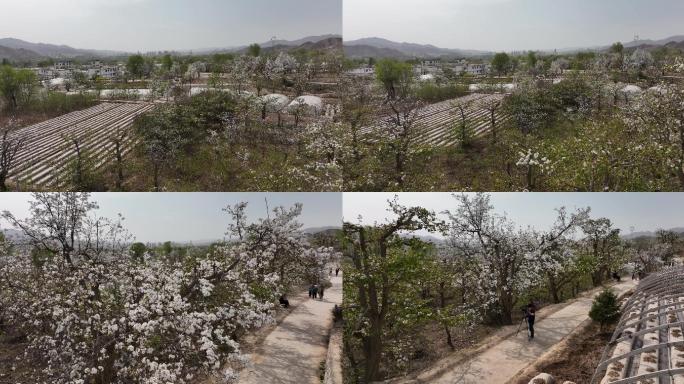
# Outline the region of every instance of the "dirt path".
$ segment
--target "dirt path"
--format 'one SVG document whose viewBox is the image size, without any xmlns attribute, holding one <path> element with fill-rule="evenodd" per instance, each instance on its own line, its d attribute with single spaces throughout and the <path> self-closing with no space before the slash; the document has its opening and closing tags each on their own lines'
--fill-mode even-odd
<svg viewBox="0 0 684 384">
<path fill-rule="evenodd" d="M 584 321 L 588 318 L 588 313 L 591 307 L 593 296 L 578 298 L 573 303 L 541 320 L 535 324 L 535 337 L 534 341 L 528 341 L 526 329 L 523 327 L 519 334 L 511 336 L 484 351 L 473 358 L 455 365 L 447 370 L 444 369 L 444 363 L 434 368 L 421 373 L 414 379 L 404 382 L 419 383 L 469 384 L 474 383 L 505 384 L 521 370 L 535 361 L 556 344 L 568 335 Z M 636 283 L 630 280 L 613 286 L 612 289 L 619 295 L 635 287 Z"/>
<path fill-rule="evenodd" d="M 290 384 L 320 383 L 320 364 L 325 361 L 327 354 L 327 337 L 332 326 L 332 309 L 335 304 L 342 304 L 342 276 L 330 278 L 333 286 L 325 291 L 324 300 L 314 300 L 310 299 L 300 305 L 290 314 L 266 337 L 264 341 L 250 357 L 250 361 L 245 369 L 241 371 L 239 384 L 258 384 L 267 383 Z"/>
</svg>

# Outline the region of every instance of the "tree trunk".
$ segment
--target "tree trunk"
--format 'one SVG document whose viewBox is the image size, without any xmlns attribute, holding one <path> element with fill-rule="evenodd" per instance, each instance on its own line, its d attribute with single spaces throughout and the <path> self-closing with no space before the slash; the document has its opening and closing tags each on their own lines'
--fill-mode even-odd
<svg viewBox="0 0 684 384">
<path fill-rule="evenodd" d="M 156 163 L 153 167 L 154 186 L 154 190 L 155 192 L 159 192 L 160 191 L 159 184 L 159 167 Z"/>
<path fill-rule="evenodd" d="M 493 142 L 496 143 L 497 139 L 496 122 L 495 110 L 491 110 L 491 125 Z"/>
<path fill-rule="evenodd" d="M 365 363 L 365 370 L 364 374 L 365 382 L 368 383 L 382 380 L 380 376 L 380 367 L 382 347 L 381 330 L 380 326 L 372 325 L 371 328 L 371 334 L 364 339 L 364 352 L 366 358 Z"/>
<path fill-rule="evenodd" d="M 548 276 L 548 281 L 549 289 L 553 303 L 560 303 L 559 288 L 555 278 L 551 275 Z"/>
<path fill-rule="evenodd" d="M 440 307 L 443 311 L 446 306 L 446 298 L 444 292 L 445 287 L 445 283 L 444 282 L 440 282 L 439 289 L 440 303 Z M 455 346 L 454 346 L 451 333 L 448 324 L 444 324 L 444 328 L 447 338 L 447 343 L 451 349 L 451 350 L 455 350 Z"/>
<path fill-rule="evenodd" d="M 120 191 L 122 190 L 123 180 L 124 179 L 123 174 L 122 154 L 121 151 L 121 143 L 117 141 L 116 146 L 116 152 L 117 170 L 116 190 Z"/>
<path fill-rule="evenodd" d="M 500 298 L 499 301 L 501 307 L 501 311 L 500 318 L 502 324 L 506 325 L 510 325 L 513 323 L 512 319 L 513 303 L 513 299 L 511 295 L 507 293 L 503 293 Z"/>
</svg>

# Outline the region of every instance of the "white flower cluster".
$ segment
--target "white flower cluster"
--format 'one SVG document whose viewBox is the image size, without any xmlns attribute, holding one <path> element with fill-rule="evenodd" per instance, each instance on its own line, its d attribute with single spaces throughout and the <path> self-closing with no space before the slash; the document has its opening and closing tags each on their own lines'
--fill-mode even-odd
<svg viewBox="0 0 684 384">
<path fill-rule="evenodd" d="M 533 152 L 532 149 L 528 149 L 527 152 L 519 151 L 519 158 L 516 163 L 517 166 L 537 166 L 544 169 L 550 165 L 551 161 L 546 157 L 542 155 L 538 152 Z"/>
<path fill-rule="evenodd" d="M 212 247 L 206 256 L 189 258 L 181 264 L 147 257 L 142 262 L 123 255 L 106 259 L 68 263 L 58 258 L 39 264 L 24 252 L 8 253 L 7 248 L 0 249 L 0 306 L 3 310 L 3 320 L 27 335 L 32 350 L 46 360 L 46 368 L 40 374 L 54 383 L 104 382 L 186 383 L 199 376 L 211 376 L 224 383 L 236 381 L 238 368 L 246 361 L 240 350 L 240 337 L 245 331 L 261 327 L 273 321 L 274 304 L 289 283 L 309 279 L 310 274 L 322 274 L 324 268 L 337 254 L 329 248 L 313 249 L 295 219 L 302 212 L 299 205 L 292 209 L 276 208 L 272 217 L 249 225 L 241 219 L 233 230 L 242 234 L 240 241 Z M 243 204 L 236 209 L 240 212 L 247 206 Z"/>
</svg>

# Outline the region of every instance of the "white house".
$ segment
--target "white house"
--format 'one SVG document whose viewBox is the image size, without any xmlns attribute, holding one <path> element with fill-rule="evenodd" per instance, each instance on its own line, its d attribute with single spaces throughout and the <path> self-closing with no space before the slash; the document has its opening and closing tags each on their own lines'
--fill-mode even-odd
<svg viewBox="0 0 684 384">
<path fill-rule="evenodd" d="M 68 60 L 64 61 L 59 61 L 54 64 L 54 68 L 57 70 L 66 70 L 71 69 L 72 65 L 72 62 Z"/>
<path fill-rule="evenodd" d="M 358 68 L 357 68 L 347 72 L 348 74 L 358 76 L 372 76 L 376 73 L 374 67 L 360 67 Z"/>
<path fill-rule="evenodd" d="M 46 81 L 51 80 L 57 77 L 57 72 L 50 68 L 37 68 L 33 70 L 36 74 L 40 81 Z"/>
</svg>

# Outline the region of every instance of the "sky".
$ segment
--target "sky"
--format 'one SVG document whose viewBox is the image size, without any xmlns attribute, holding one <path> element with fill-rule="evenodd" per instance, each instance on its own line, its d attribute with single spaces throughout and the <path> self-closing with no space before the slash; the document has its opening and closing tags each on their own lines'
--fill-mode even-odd
<svg viewBox="0 0 684 384">
<path fill-rule="evenodd" d="M 249 221 L 266 217 L 266 198 L 271 209 L 277 206 L 291 207 L 298 202 L 303 203 L 303 211 L 299 220 L 306 228 L 331 227 L 341 227 L 342 207 L 342 197 L 340 193 L 157 193 L 92 193 L 91 200 L 97 202 L 100 208 L 96 212 L 98 216 L 115 219 L 120 212 L 125 217 L 124 226 L 139 242 L 202 242 L 223 239 L 231 220 L 229 214 L 221 210 L 227 206 L 236 204 L 243 201 L 248 203 L 247 213 Z M 33 197 L 28 193 L 6 193 L 0 196 L 0 211 L 8 210 L 17 217 L 26 218 L 29 212 L 29 201 Z M 12 228 L 7 223 L 0 220 L 0 228 Z"/>
<path fill-rule="evenodd" d="M 556 217 L 555 209 L 565 206 L 569 211 L 578 208 L 591 207 L 590 217 L 608 217 L 624 236 L 633 232 L 651 231 L 684 227 L 684 193 L 490 193 L 491 203 L 497 213 L 505 214 L 522 228 L 529 226 L 541 230 L 550 228 Z M 452 193 L 363 193 L 351 194 L 345 193 L 343 199 L 343 213 L 345 221 L 357 223 L 359 214 L 363 216 L 363 224 L 383 223 L 391 215 L 387 210 L 389 206 L 387 201 L 397 195 L 401 204 L 407 206 L 420 206 L 438 213 L 448 210 L 456 211 L 457 203 Z"/>
<path fill-rule="evenodd" d="M 448 0 L 344 0 L 344 40 L 353 40 L 364 37 L 379 37 L 401 42 L 431 44 L 441 47 L 495 51 L 540 50 L 602 46 L 618 41 L 627 42 L 633 40 L 637 33 L 641 39 L 658 39 L 684 34 L 684 1 L 679 0 Z"/>
<path fill-rule="evenodd" d="M 69 45 L 76 48 L 140 52 L 164 50 L 190 50 L 194 49 L 232 47 L 269 41 L 274 36 L 280 39 L 293 40 L 312 35 L 342 34 L 342 0 L 6 0 L 2 0 L 2 10 L 0 14 L 0 37 L 11 37 L 33 42 Z"/>
</svg>

